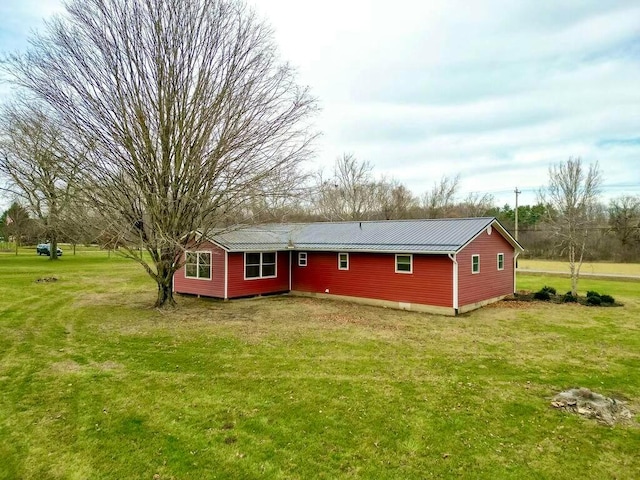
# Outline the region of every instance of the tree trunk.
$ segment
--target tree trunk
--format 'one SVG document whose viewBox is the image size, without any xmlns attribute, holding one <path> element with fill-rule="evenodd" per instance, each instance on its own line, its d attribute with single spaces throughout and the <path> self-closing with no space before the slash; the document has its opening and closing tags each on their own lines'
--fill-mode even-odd
<svg viewBox="0 0 640 480">
<path fill-rule="evenodd" d="M 50 260 L 58 260 L 57 249 L 57 245 L 58 245 L 57 241 L 57 237 L 55 234 L 50 237 L 49 251 L 50 255 Z"/>
<path fill-rule="evenodd" d="M 569 262 L 571 282 L 571 292 L 572 296 L 577 297 L 577 293 L 579 274 L 579 268 L 576 264 L 576 249 L 572 239 L 570 240 L 571 244 L 569 246 Z"/>
<path fill-rule="evenodd" d="M 571 293 L 573 297 L 577 297 L 578 277 L 578 276 L 574 271 L 571 275 Z"/>
<path fill-rule="evenodd" d="M 158 282 L 158 292 L 157 299 L 154 306 L 157 308 L 173 307 L 177 305 L 173 297 L 173 291 L 171 285 L 167 285 L 162 282 Z"/>
<path fill-rule="evenodd" d="M 155 308 L 173 307 L 177 305 L 173 297 L 173 279 L 174 271 L 170 266 L 166 265 L 165 266 L 163 261 L 158 267 L 158 271 L 156 279 L 158 287 L 158 293 Z"/>
</svg>

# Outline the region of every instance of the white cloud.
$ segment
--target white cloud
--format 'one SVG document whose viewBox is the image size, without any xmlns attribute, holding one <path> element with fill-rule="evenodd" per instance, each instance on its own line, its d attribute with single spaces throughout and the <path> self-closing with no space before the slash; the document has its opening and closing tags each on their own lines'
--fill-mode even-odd
<svg viewBox="0 0 640 480">
<path fill-rule="evenodd" d="M 441 176 L 462 173 L 465 192 L 492 192 L 500 203 L 513 202 L 513 189 L 517 186 L 524 191 L 523 201 L 533 201 L 533 191 L 546 183 L 549 164 L 579 155 L 587 162 L 600 161 L 609 195 L 640 192 L 640 93 L 640 38 L 638 27 L 640 8 L 636 0 L 570 0 L 559 2 L 488 0 L 470 2 L 462 0 L 397 1 L 365 0 L 306 2 L 290 0 L 258 0 L 255 7 L 272 25 L 283 57 L 298 67 L 301 82 L 310 85 L 323 109 L 316 123 L 322 134 L 314 165 L 329 165 L 344 151 L 374 163 L 377 172 L 400 179 L 419 195 Z M 37 17 L 59 10 L 61 2 L 30 0 L 21 4 L 0 6 L 4 21 L 0 34 L 4 45 L 23 44 L 29 30 L 41 24 Z"/>
</svg>

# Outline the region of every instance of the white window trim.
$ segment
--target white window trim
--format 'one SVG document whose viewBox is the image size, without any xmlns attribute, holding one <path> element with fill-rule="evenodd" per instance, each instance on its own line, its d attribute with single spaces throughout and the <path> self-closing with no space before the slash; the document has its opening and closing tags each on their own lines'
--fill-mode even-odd
<svg viewBox="0 0 640 480">
<path fill-rule="evenodd" d="M 350 264 L 349 257 L 349 253 L 345 252 L 340 252 L 337 257 L 338 261 L 338 270 L 346 271 L 349 270 L 349 262 Z M 342 268 L 341 265 L 341 255 L 346 255 L 346 268 Z"/>
<path fill-rule="evenodd" d="M 413 254 L 396 254 L 395 257 L 395 273 L 404 274 L 412 274 L 413 272 Z M 399 270 L 398 269 L 398 259 L 399 255 L 404 257 L 408 256 L 410 260 L 409 264 L 410 268 L 409 271 Z"/>
<path fill-rule="evenodd" d="M 480 272 L 480 254 L 473 254 L 471 258 L 471 270 L 472 274 L 479 274 Z M 474 258 L 477 257 L 478 261 L 477 263 L 478 265 L 478 270 L 476 271 L 474 271 Z"/>
<path fill-rule="evenodd" d="M 505 260 L 504 253 L 498 253 L 497 256 L 497 270 L 501 271 L 504 270 L 504 264 Z M 502 267 L 500 267 L 500 258 L 502 255 Z"/>
<path fill-rule="evenodd" d="M 257 280 L 262 279 L 277 278 L 278 253 L 277 251 L 265 251 L 263 252 L 244 252 L 244 262 L 243 266 L 244 270 L 244 280 Z M 246 277 L 246 267 L 247 265 L 246 260 L 247 254 L 251 254 L 254 253 L 260 253 L 260 260 L 259 267 L 260 275 L 255 277 Z M 274 275 L 264 276 L 262 275 L 263 267 L 263 253 L 275 253 L 274 266 Z"/>
<path fill-rule="evenodd" d="M 194 251 L 186 250 L 185 254 L 184 275 L 186 279 L 195 280 L 212 281 L 212 276 L 213 256 L 211 250 L 198 250 Z M 210 261 L 209 266 L 209 278 L 199 277 L 200 268 L 199 270 L 200 263 L 199 261 L 201 253 L 208 253 Z M 186 265 L 187 255 L 191 253 L 196 253 L 196 258 L 197 276 L 191 276 L 187 275 L 187 270 Z"/>
<path fill-rule="evenodd" d="M 308 264 L 308 257 L 307 252 L 298 252 L 298 266 L 301 267 L 306 267 Z M 304 264 L 303 261 L 303 257 L 304 259 Z"/>
</svg>

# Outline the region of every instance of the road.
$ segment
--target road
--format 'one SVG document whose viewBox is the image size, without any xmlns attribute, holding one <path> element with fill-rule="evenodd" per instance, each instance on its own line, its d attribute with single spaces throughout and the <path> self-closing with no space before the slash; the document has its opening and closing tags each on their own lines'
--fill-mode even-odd
<svg viewBox="0 0 640 480">
<path fill-rule="evenodd" d="M 640 275 L 619 274 L 613 273 L 602 273 L 584 272 L 580 272 L 580 277 L 607 278 L 613 279 L 628 280 L 640 280 Z M 560 276 L 569 276 L 569 272 L 565 271 L 548 271 L 544 270 L 528 269 L 518 268 L 517 271 L 519 273 L 525 273 L 542 274 Z"/>
</svg>

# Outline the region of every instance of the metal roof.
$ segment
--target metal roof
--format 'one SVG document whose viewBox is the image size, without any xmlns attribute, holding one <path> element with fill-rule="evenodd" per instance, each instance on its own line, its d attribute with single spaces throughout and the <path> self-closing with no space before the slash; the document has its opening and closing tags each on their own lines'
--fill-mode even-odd
<svg viewBox="0 0 640 480">
<path fill-rule="evenodd" d="M 356 251 L 399 253 L 455 253 L 490 225 L 495 225 L 517 249 L 522 248 L 493 216 L 472 218 L 440 219 L 327 222 L 284 224 L 270 224 L 242 227 L 212 236 L 212 240 L 227 250 L 232 252 L 277 250 Z"/>
</svg>

